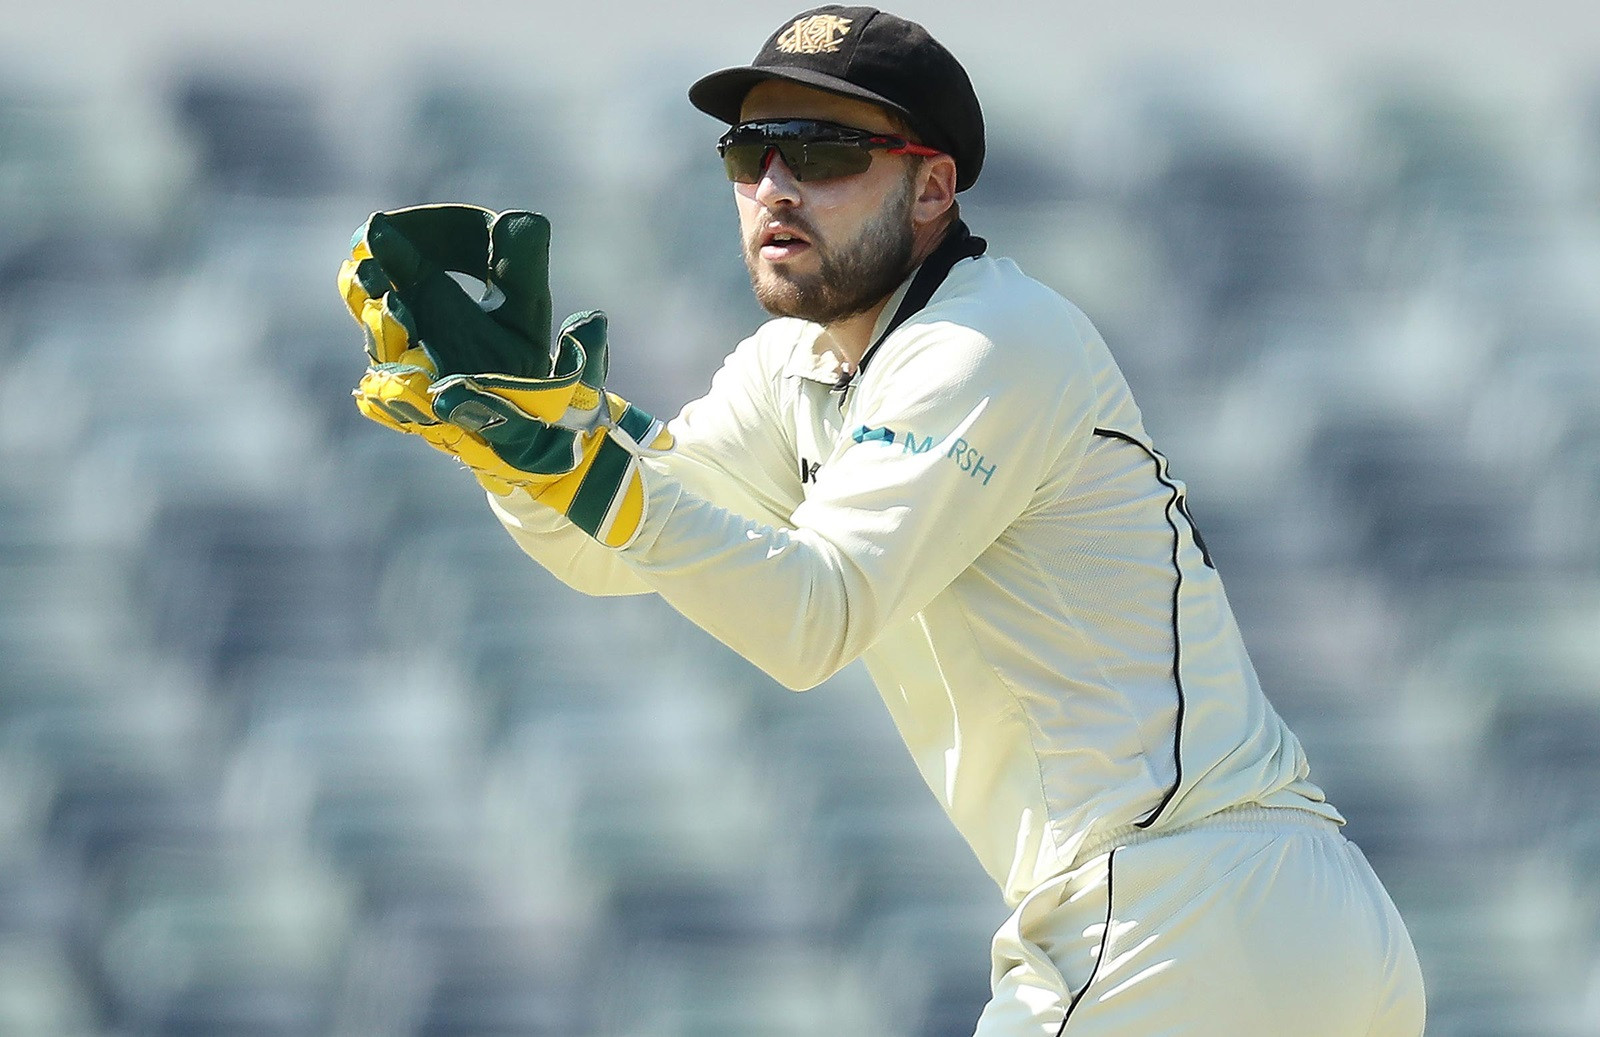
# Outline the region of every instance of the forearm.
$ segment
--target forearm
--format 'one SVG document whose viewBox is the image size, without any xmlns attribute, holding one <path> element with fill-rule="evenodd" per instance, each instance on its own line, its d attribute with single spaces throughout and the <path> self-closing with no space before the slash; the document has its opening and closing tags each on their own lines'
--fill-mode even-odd
<svg viewBox="0 0 1600 1037">
<path fill-rule="evenodd" d="M 640 578 L 618 553 L 602 545 L 573 525 L 560 513 L 535 501 L 524 492 L 517 491 L 507 496 L 487 493 L 490 508 L 522 551 L 569 587 L 590 596 L 614 596 L 648 593 L 653 589 Z"/>
<path fill-rule="evenodd" d="M 868 598 L 872 590 L 846 550 L 811 530 L 749 518 L 710 501 L 657 470 L 651 477 L 650 512 L 638 541 L 621 553 L 639 580 L 657 592 L 678 611 L 785 686 L 798 691 L 814 687 L 845 666 L 869 646 L 878 606 Z"/>
<path fill-rule="evenodd" d="M 614 551 L 594 541 L 556 511 L 521 491 L 505 496 L 487 494 L 491 509 L 522 550 L 567 585 L 588 595 L 605 596 L 647 593 L 657 588 L 636 572 L 637 553 Z M 751 480 L 760 470 L 735 473 L 727 467 L 727 458 L 735 452 L 726 435 L 707 440 L 702 431 L 680 418 L 669 424 L 679 442 L 676 449 L 648 462 L 655 476 L 650 484 L 662 488 L 647 494 L 645 521 L 659 511 L 670 510 L 677 488 L 686 489 L 691 495 L 718 502 L 739 515 L 773 527 L 787 526 L 792 505 L 775 500 L 772 493 L 759 491 Z"/>
</svg>

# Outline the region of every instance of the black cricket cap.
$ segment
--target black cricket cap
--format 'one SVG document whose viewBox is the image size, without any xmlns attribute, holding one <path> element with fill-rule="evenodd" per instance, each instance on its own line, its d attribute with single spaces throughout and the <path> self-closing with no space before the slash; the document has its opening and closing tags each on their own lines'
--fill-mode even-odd
<svg viewBox="0 0 1600 1037">
<path fill-rule="evenodd" d="M 982 111 L 971 83 L 961 64 L 920 25 L 874 8 L 828 5 L 811 9 L 786 22 L 768 39 L 749 66 L 724 69 L 700 79 L 688 91 L 693 106 L 729 124 L 737 124 L 745 95 L 760 81 L 780 79 L 877 104 L 904 117 L 924 144 L 951 155 L 957 164 L 957 191 L 965 190 L 975 182 L 983 164 L 985 145 Z"/>
</svg>

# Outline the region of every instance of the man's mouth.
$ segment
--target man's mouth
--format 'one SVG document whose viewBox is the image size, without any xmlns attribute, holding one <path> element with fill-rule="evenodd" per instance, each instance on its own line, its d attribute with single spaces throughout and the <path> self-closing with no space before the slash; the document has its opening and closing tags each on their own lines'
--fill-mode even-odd
<svg viewBox="0 0 1600 1037">
<path fill-rule="evenodd" d="M 759 252 L 762 258 L 771 262 L 779 262 L 794 258 L 812 247 L 811 243 L 801 234 L 791 229 L 780 226 L 769 226 L 761 235 Z"/>
</svg>

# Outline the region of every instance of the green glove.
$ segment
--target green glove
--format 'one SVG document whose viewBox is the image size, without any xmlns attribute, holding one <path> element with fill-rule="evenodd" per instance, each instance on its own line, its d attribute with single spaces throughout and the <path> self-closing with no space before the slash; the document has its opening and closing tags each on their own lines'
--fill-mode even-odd
<svg viewBox="0 0 1600 1037">
<path fill-rule="evenodd" d="M 341 294 L 366 331 L 372 364 L 354 395 L 363 414 L 391 428 L 417 435 L 462 459 L 488 488 L 503 495 L 519 485 L 603 542 L 620 547 L 631 541 L 643 520 L 644 495 L 637 459 L 670 449 L 673 440 L 660 421 L 604 391 L 608 360 L 605 316 L 597 311 L 576 314 L 563 323 L 553 357 L 549 345 L 551 309 L 548 281 L 549 223 L 539 214 L 518 211 L 496 214 L 473 206 L 427 206 L 373 215 L 357 234 L 339 277 Z M 483 298 L 475 301 L 448 272 L 472 275 L 486 284 Z"/>
<path fill-rule="evenodd" d="M 369 354 L 375 363 L 399 362 L 406 352 L 419 347 L 437 374 L 495 371 L 522 377 L 545 377 L 551 370 L 549 350 L 552 310 L 548 280 L 549 222 L 540 214 L 518 211 L 496 214 L 481 207 L 462 205 L 430 205 L 373 214 L 353 237 L 351 258 L 340 268 L 340 289 L 352 313 L 369 331 Z M 447 272 L 464 274 L 485 283 L 484 298 L 474 301 Z M 426 315 L 420 325 L 412 315 L 413 305 Z"/>
<path fill-rule="evenodd" d="M 487 451 L 482 441 L 438 420 L 426 389 L 442 372 L 503 369 L 529 377 L 553 378 L 557 386 L 574 385 L 581 358 L 569 356 L 553 364 L 547 346 L 551 320 L 551 306 L 547 281 L 549 225 L 541 215 L 519 212 L 502 214 L 471 205 L 427 205 L 374 214 L 356 232 L 338 278 L 340 292 L 353 316 L 365 328 L 370 365 L 353 394 L 361 414 L 394 430 L 421 435 L 429 444 L 472 465 L 471 455 Z M 403 275 L 409 290 L 424 299 L 437 348 L 419 335 L 417 323 L 373 251 L 374 247 Z M 474 302 L 446 272 L 462 273 L 485 283 L 484 300 Z M 508 484 L 490 486 L 502 495 L 512 490 Z"/>
<path fill-rule="evenodd" d="M 533 498 L 561 512 L 580 529 L 607 545 L 621 548 L 632 541 L 644 519 L 645 495 L 638 460 L 670 450 L 674 440 L 662 422 L 604 389 L 608 353 L 606 316 L 598 310 L 569 316 L 560 330 L 560 356 L 576 354 L 584 359 L 576 386 L 567 394 L 565 411 L 555 421 L 534 416 L 558 398 L 550 380 L 532 380 L 493 375 L 449 375 L 430 386 L 434 412 L 453 427 L 468 431 L 485 443 L 496 461 L 463 458 L 490 487 L 499 482 L 523 487 Z"/>
</svg>

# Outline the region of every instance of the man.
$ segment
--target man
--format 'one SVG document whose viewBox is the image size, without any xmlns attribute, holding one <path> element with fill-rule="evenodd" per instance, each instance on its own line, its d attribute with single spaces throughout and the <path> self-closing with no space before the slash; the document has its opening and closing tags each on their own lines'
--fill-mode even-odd
<svg viewBox="0 0 1600 1037">
<path fill-rule="evenodd" d="M 540 220 L 447 207 L 374 215 L 340 281 L 376 360 L 356 394 L 365 414 L 458 455 L 490 489 L 491 508 L 526 552 L 574 587 L 593 594 L 654 592 L 790 688 L 808 688 L 863 659 L 926 781 L 1014 910 L 993 938 L 992 997 L 976 1026 L 979 1037 L 1134 1034 L 1415 1037 L 1424 1027 L 1421 975 L 1401 918 L 1309 774 L 1301 747 L 1263 697 L 1205 546 L 1106 346 L 1081 312 L 1004 260 L 992 258 L 959 218 L 955 196 L 978 179 L 984 156 L 983 115 L 965 71 L 922 27 L 867 7 L 818 7 L 784 23 L 749 66 L 713 73 L 690 89 L 693 104 L 732 126 L 718 145 L 734 191 L 754 291 L 774 318 L 732 352 L 706 394 L 665 426 L 605 392 L 604 318 L 582 313 L 565 324 L 553 362 L 527 344 L 549 341 Z M 491 287 L 475 305 L 440 270 L 476 271 Z"/>
</svg>

